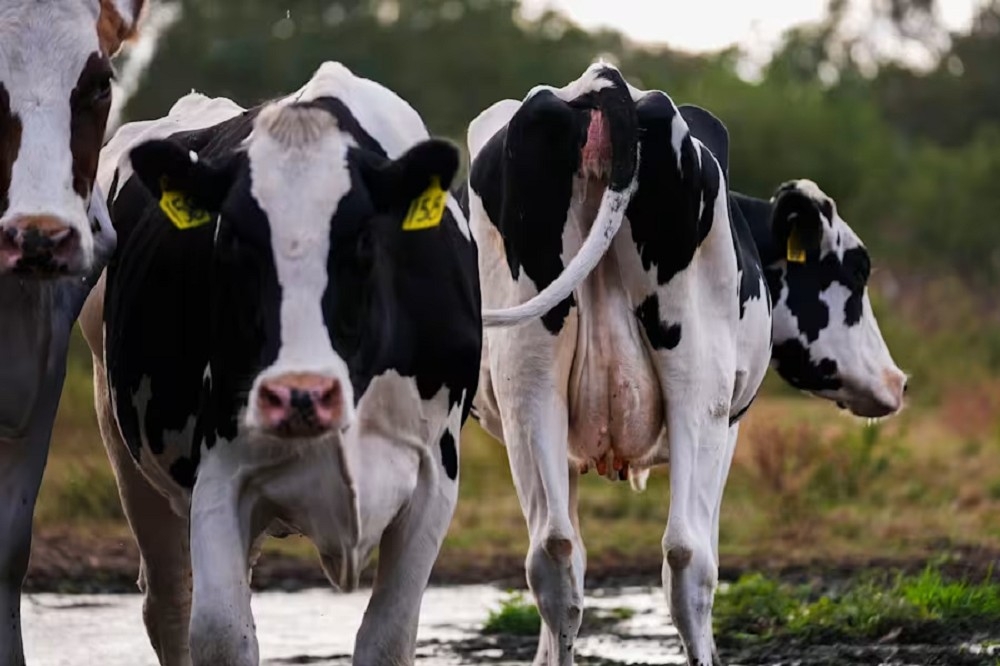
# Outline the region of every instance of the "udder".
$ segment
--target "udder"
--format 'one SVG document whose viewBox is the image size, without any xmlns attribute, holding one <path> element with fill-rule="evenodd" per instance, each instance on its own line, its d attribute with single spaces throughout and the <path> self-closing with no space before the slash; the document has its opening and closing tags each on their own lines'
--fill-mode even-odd
<svg viewBox="0 0 1000 666">
<path fill-rule="evenodd" d="M 629 466 L 648 462 L 653 456 L 663 425 L 663 399 L 655 367 L 627 298 L 614 276 L 613 266 L 607 266 L 602 262 L 580 293 L 577 347 L 570 379 L 569 404 L 569 449 L 571 461 L 584 470 L 595 467 L 599 474 L 627 479 Z"/>
</svg>

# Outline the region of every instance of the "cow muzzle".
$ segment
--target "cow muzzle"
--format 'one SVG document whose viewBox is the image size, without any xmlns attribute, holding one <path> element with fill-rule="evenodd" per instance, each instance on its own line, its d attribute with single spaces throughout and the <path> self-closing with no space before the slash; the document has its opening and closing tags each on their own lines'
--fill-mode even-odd
<svg viewBox="0 0 1000 666">
<path fill-rule="evenodd" d="M 287 438 L 316 437 L 338 431 L 346 425 L 345 417 L 347 413 L 343 385 L 339 379 L 323 375 L 304 373 L 289 373 L 268 379 L 260 383 L 256 394 L 257 409 L 261 428 L 271 435 Z"/>
<path fill-rule="evenodd" d="M 79 232 L 70 225 L 54 216 L 46 215 L 33 215 L 14 218 L 0 228 L 0 273 L 8 272 L 45 277 L 56 276 L 78 272 L 84 263 Z"/>
<path fill-rule="evenodd" d="M 857 396 L 852 399 L 839 403 L 841 407 L 846 407 L 856 416 L 867 418 L 880 418 L 892 415 L 900 411 L 904 405 L 906 394 L 908 390 L 908 379 L 905 373 L 896 368 L 883 370 L 880 377 L 881 381 L 869 391 L 860 392 Z"/>
</svg>

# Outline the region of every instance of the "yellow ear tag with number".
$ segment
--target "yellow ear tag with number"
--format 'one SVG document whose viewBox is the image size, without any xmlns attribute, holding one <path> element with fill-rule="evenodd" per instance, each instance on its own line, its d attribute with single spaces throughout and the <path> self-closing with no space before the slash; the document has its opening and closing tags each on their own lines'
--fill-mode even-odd
<svg viewBox="0 0 1000 666">
<path fill-rule="evenodd" d="M 161 179 L 161 186 L 162 195 L 159 203 L 160 207 L 177 229 L 184 230 L 198 227 L 212 222 L 212 216 L 209 212 L 199 208 L 180 191 L 168 190 L 166 184 L 166 179 Z"/>
<path fill-rule="evenodd" d="M 447 194 L 440 186 L 439 180 L 436 176 L 432 178 L 430 186 L 416 199 L 412 202 L 402 225 L 403 231 L 411 231 L 432 228 L 440 224 L 446 206 Z"/>
<path fill-rule="evenodd" d="M 806 252 L 802 245 L 799 235 L 797 227 L 793 225 L 787 241 L 787 254 L 786 252 L 787 261 L 795 263 L 805 263 L 806 259 Z"/>
</svg>

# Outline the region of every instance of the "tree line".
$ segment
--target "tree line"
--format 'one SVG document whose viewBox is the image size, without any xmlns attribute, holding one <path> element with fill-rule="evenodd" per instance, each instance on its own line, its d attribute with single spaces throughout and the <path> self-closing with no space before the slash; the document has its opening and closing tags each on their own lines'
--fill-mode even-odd
<svg viewBox="0 0 1000 666">
<path fill-rule="evenodd" d="M 825 22 L 791 29 L 756 81 L 740 78 L 738 48 L 704 56 L 635 44 L 615 31 L 587 32 L 551 11 L 530 22 L 521 16 L 519 0 L 178 0 L 181 16 L 163 36 L 143 80 L 124 112 L 129 119 L 158 117 L 191 88 L 249 105 L 298 89 L 322 60 L 340 60 L 355 72 L 393 88 L 419 111 L 432 130 L 464 144 L 466 126 L 478 113 L 500 98 L 521 98 L 536 83 L 561 85 L 577 77 L 596 56 L 612 60 L 635 87 L 664 90 L 678 103 L 697 103 L 715 112 L 730 129 L 732 187 L 750 194 L 768 197 L 782 180 L 809 176 L 838 201 L 841 213 L 883 260 L 902 270 L 955 273 L 972 286 L 984 287 L 1000 276 L 1000 67 L 1000 0 L 986 0 L 968 32 L 946 35 L 935 21 L 933 0 L 871 0 L 877 16 L 895 29 L 899 39 L 933 45 L 931 67 L 921 72 L 896 62 L 879 62 L 875 69 L 865 57 L 866 36 L 843 34 L 846 0 L 832 0 Z"/>
</svg>

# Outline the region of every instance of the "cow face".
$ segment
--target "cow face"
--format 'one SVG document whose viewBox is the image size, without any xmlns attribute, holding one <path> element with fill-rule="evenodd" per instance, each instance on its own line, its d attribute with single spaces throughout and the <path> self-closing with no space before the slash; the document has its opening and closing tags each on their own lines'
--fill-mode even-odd
<svg viewBox="0 0 1000 666">
<path fill-rule="evenodd" d="M 393 162 L 373 151 L 362 149 L 330 111 L 314 103 L 266 106 L 260 113 L 249 138 L 224 164 L 207 163 L 170 140 L 151 141 L 134 148 L 130 158 L 137 174 L 158 198 L 164 190 L 183 193 L 193 207 L 205 210 L 217 222 L 213 282 L 212 389 L 224 412 L 232 416 L 243 413 L 237 428 L 274 437 L 314 437 L 334 434 L 352 425 L 356 400 L 378 369 L 383 345 L 393 327 L 392 262 L 385 259 L 411 203 L 436 182 L 447 189 L 458 167 L 458 151 L 448 143 L 430 140 L 417 145 Z"/>
<path fill-rule="evenodd" d="M 895 365 L 877 324 L 867 292 L 871 264 L 868 252 L 858 237 L 838 215 L 835 203 L 810 181 L 800 180 L 783 184 L 773 197 L 772 229 L 773 239 L 783 258 L 766 268 L 774 308 L 773 331 L 773 364 L 784 379 L 796 387 L 835 401 L 855 414 L 864 417 L 882 417 L 898 411 L 902 407 L 907 378 Z"/>
<path fill-rule="evenodd" d="M 112 71 L 109 59 L 132 32 L 144 0 L 7 0 L 0 9 L 0 273 L 31 274 L 42 277 L 87 273 L 93 261 L 95 243 L 108 242 L 95 236 L 87 215 L 100 149 L 110 108 Z"/>
</svg>

